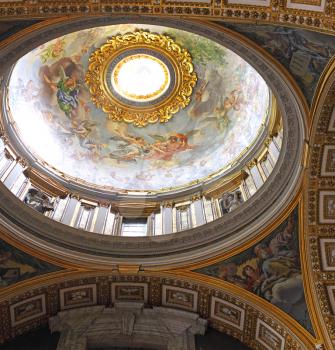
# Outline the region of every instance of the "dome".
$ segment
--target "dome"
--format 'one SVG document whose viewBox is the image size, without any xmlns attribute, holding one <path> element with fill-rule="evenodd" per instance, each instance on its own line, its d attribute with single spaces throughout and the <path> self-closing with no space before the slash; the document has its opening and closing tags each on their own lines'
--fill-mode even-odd
<svg viewBox="0 0 335 350">
<path fill-rule="evenodd" d="M 18 60 L 12 70 L 8 83 L 8 124 L 13 126 L 11 139 L 21 146 L 21 151 L 33 166 L 61 180 L 87 187 L 124 193 L 129 191 L 141 194 L 171 191 L 218 178 L 240 166 L 259 140 L 264 140 L 271 112 L 271 92 L 264 80 L 256 70 L 242 58 L 226 47 L 195 33 L 170 27 L 135 23 L 113 25 L 91 28 L 60 36 L 37 47 Z M 97 50 L 106 50 L 107 40 L 121 42 L 129 35 L 140 31 L 169 38 L 173 43 L 189 53 L 194 81 L 189 96 L 177 95 L 177 90 L 184 73 L 175 68 L 179 58 L 174 58 L 170 51 L 153 46 L 147 37 L 144 43 L 122 46 L 117 53 L 112 52 L 105 70 L 107 80 L 105 89 L 111 96 L 111 108 L 123 111 L 117 118 L 106 111 L 107 106 L 94 102 L 92 77 L 87 72 Z M 173 109 L 172 102 L 183 99 L 176 111 L 166 119 L 161 116 L 157 122 L 150 121 L 140 125 L 127 120 L 125 116 L 132 113 L 142 117 L 149 113 L 156 117 L 163 108 Z"/>
<path fill-rule="evenodd" d="M 12 221 L 18 223 L 18 229 L 12 232 L 14 239 L 26 241 L 37 249 L 51 249 L 55 255 L 97 265 L 110 266 L 120 261 L 138 265 L 177 265 L 183 262 L 213 255 L 218 251 L 254 237 L 273 214 L 280 216 L 285 203 L 293 198 L 301 175 L 304 126 L 302 109 L 287 77 L 258 52 L 241 41 L 239 37 L 216 26 L 210 27 L 197 23 L 158 18 L 116 18 L 72 19 L 68 24 L 55 24 L 53 31 L 43 27 L 24 36 L 25 48 L 18 57 L 8 55 L 4 66 L 7 70 L 1 121 L 2 132 L 0 170 L 2 182 L 11 191 L 3 199 Z M 19 43 L 13 42 L 5 49 L 14 51 Z"/>
</svg>

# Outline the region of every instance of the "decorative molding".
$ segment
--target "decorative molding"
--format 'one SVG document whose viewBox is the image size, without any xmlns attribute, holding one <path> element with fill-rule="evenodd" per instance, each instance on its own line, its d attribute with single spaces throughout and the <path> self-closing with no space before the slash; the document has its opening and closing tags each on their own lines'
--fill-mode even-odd
<svg viewBox="0 0 335 350">
<path fill-rule="evenodd" d="M 320 249 L 322 266 L 322 270 L 325 271 L 335 271 L 335 238 L 320 238 Z"/>
<path fill-rule="evenodd" d="M 208 319 L 211 326 L 218 330 L 226 333 L 235 337 L 253 349 L 259 350 L 259 343 L 255 340 L 256 324 L 258 319 L 265 323 L 270 330 L 281 335 L 285 341 L 288 350 L 314 350 L 314 340 L 300 325 L 289 316 L 269 303 L 231 284 L 209 278 L 205 279 L 194 273 L 177 271 L 173 274 L 165 273 L 146 273 L 122 275 L 118 273 L 114 274 L 96 271 L 87 272 L 81 271 L 75 271 L 48 279 L 41 277 L 39 281 L 33 281 L 23 289 L 10 287 L 0 300 L 0 307 L 2 327 L 0 333 L 0 342 L 5 342 L 16 336 L 45 324 L 49 318 L 56 315 L 61 309 L 59 294 L 61 290 L 80 290 L 88 286 L 96 285 L 97 296 L 97 305 L 88 307 L 98 311 L 112 304 L 112 291 L 113 285 L 131 286 L 144 284 L 148 286 L 148 302 L 145 306 L 154 307 L 163 305 L 163 286 L 172 290 L 198 294 L 197 312 L 201 318 Z M 23 322 L 13 326 L 8 321 L 10 305 L 22 305 L 31 299 L 40 299 L 41 295 L 45 295 L 46 313 L 38 316 L 28 322 Z M 216 300 L 230 308 L 241 312 L 240 322 L 233 322 L 232 318 L 223 317 L 222 312 L 219 318 L 212 317 L 212 300 Z M 135 301 L 114 302 L 116 309 L 122 304 L 130 308 L 136 308 L 139 303 Z M 77 304 L 78 308 L 62 311 L 61 313 L 77 314 L 84 308 Z M 198 316 L 192 312 L 193 317 Z M 176 312 L 186 312 L 181 310 Z"/>
<path fill-rule="evenodd" d="M 270 6 L 271 0 L 227 0 L 227 4 L 230 5 L 244 5 L 257 6 L 261 6 L 265 7 L 266 6 Z"/>
<path fill-rule="evenodd" d="M 321 169 L 321 176 L 324 177 L 331 176 L 335 176 L 335 145 L 325 145 L 323 148 L 323 153 Z"/>
<path fill-rule="evenodd" d="M 38 0 L 31 2 L 13 0 L 0 3 L 0 16 L 7 19 L 47 19 L 68 16 L 125 15 L 148 15 L 157 17 L 161 16 L 176 17 L 191 16 L 201 19 L 218 19 L 250 23 L 261 22 L 271 24 L 283 25 L 287 24 L 308 29 L 333 31 L 333 22 L 334 8 L 331 1 L 323 0 L 229 0 L 225 1 L 217 0 L 213 1 L 205 0 L 164 0 L 160 2 L 153 0 L 131 0 L 126 2 L 112 3 L 107 0 L 71 1 L 61 0 L 56 3 L 46 0 Z"/>
<path fill-rule="evenodd" d="M 332 314 L 335 315 L 335 285 L 329 285 L 327 286 L 327 290 L 330 306 L 331 306 Z"/>
<path fill-rule="evenodd" d="M 335 116 L 335 64 L 333 60 L 328 66 L 321 79 L 313 108 L 311 134 L 309 143 L 311 147 L 305 190 L 305 211 L 308 216 L 308 220 L 305 229 L 304 235 L 308 248 L 305 254 L 307 262 L 308 276 L 312 299 L 310 303 L 318 320 L 318 327 L 323 339 L 325 349 L 333 350 L 335 342 L 334 296 L 335 276 L 335 232 L 334 228 L 335 218 L 335 190 L 335 184 L 332 174 L 332 167 L 329 163 L 332 159 L 331 152 L 335 144 L 335 140 L 333 136 Z"/>
<path fill-rule="evenodd" d="M 178 112 L 190 103 L 192 93 L 197 81 L 197 76 L 195 72 L 191 56 L 187 49 L 183 48 L 168 36 L 144 31 L 138 31 L 131 33 L 114 36 L 91 54 L 85 80 L 91 94 L 91 99 L 96 106 L 101 109 L 108 115 L 108 119 L 119 122 L 131 123 L 135 126 L 142 127 L 158 122 L 163 123 L 167 122 Z M 153 94 L 144 96 L 134 95 L 121 96 L 112 82 L 111 74 L 114 74 L 114 84 L 117 80 L 121 62 L 122 63 L 141 54 L 158 62 L 165 71 L 165 84 Z M 149 98 L 154 98 L 152 102 Z"/>
<path fill-rule="evenodd" d="M 334 108 L 333 106 L 331 115 L 330 120 L 328 126 L 328 131 L 330 132 L 334 132 L 335 130 L 335 106 Z"/>
</svg>

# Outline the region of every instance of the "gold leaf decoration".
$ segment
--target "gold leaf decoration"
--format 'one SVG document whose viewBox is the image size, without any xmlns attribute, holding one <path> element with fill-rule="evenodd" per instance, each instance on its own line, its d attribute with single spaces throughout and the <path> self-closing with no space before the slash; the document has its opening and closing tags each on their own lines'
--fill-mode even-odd
<svg viewBox="0 0 335 350">
<path fill-rule="evenodd" d="M 175 42 L 170 36 L 144 31 L 138 31 L 114 36 L 98 49 L 93 52 L 89 60 L 89 64 L 85 80 L 90 92 L 92 102 L 106 113 L 109 119 L 113 121 L 131 123 L 135 126 L 139 127 L 143 127 L 150 123 L 154 123 L 159 122 L 164 123 L 168 121 L 181 109 L 186 107 L 190 102 L 192 93 L 197 81 L 197 76 L 195 72 L 190 53 Z M 135 106 L 120 100 L 109 87 L 107 81 L 107 75 L 108 69 L 112 61 L 122 53 L 137 49 L 146 49 L 156 52 L 170 62 L 174 72 L 174 85 L 165 98 L 158 101 L 153 100 L 152 103 L 144 105 L 139 104 Z"/>
</svg>

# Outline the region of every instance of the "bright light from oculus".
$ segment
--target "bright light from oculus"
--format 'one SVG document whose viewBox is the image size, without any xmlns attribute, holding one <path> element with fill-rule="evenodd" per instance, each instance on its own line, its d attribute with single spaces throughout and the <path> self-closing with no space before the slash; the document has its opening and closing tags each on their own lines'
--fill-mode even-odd
<svg viewBox="0 0 335 350">
<path fill-rule="evenodd" d="M 112 73 L 112 85 L 116 92 L 125 98 L 134 101 L 151 101 L 161 96 L 168 89 L 170 82 L 170 75 L 167 66 L 159 59 L 150 55 L 140 54 L 127 56 L 117 64 Z"/>
</svg>

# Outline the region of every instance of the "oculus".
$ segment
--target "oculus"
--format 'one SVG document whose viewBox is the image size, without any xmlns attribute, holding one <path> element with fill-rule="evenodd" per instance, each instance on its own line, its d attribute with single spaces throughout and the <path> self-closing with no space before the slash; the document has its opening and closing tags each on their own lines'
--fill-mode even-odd
<svg viewBox="0 0 335 350">
<path fill-rule="evenodd" d="M 125 58 L 120 62 L 117 65 L 113 71 L 111 79 L 112 85 L 115 91 L 116 91 L 125 98 L 135 101 L 151 101 L 162 95 L 166 91 L 170 81 L 170 74 L 165 64 L 161 61 L 152 56 L 143 54 L 138 54 L 136 55 L 132 55 Z"/>
<path fill-rule="evenodd" d="M 192 93 L 197 80 L 190 53 L 166 35 L 153 33 L 145 31 L 137 31 L 112 37 L 91 55 L 85 81 L 88 86 L 94 104 L 108 114 L 108 118 L 114 121 L 130 123 L 138 127 L 143 127 L 150 123 L 166 122 L 181 109 L 189 105 Z"/>
</svg>

